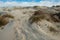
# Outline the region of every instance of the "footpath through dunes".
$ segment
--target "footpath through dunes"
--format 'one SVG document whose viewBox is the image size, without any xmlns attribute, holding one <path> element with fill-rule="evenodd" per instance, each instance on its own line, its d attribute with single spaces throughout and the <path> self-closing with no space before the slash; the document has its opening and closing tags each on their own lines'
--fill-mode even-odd
<svg viewBox="0 0 60 40">
<path fill-rule="evenodd" d="M 51 9 L 49 9 L 49 11 L 47 11 L 48 10 L 48 8 L 46 10 L 45 9 L 41 9 L 39 11 L 36 11 L 35 9 L 29 8 L 26 9 L 26 8 L 22 8 L 22 9 L 16 9 L 14 10 L 13 9 L 10 12 L 14 16 L 14 20 L 9 22 L 11 22 L 6 25 L 3 30 L 0 31 L 0 34 L 1 36 L 0 36 L 0 40 L 60 40 L 59 36 L 60 37 L 60 31 L 59 30 L 60 30 L 60 28 L 58 28 L 60 25 L 57 25 L 57 24 L 60 24 L 59 22 L 60 22 L 59 20 L 60 20 L 59 16 L 60 14 L 58 13 L 58 14 L 52 14 L 52 13 L 55 13 L 56 12 L 50 11 Z M 51 14 L 49 14 L 51 12 Z M 58 26 L 58 27 L 55 26 Z M 45 11 L 44 10 L 45 10 Z M 54 11 L 55 11 L 55 10 Z M 59 15 L 58 14 L 59 14 Z M 58 34 L 58 35 L 57 35 Z"/>
<path fill-rule="evenodd" d="M 29 11 L 34 11 L 31 9 L 31 10 L 28 10 L 28 12 L 26 12 L 27 9 L 24 9 L 24 10 L 15 10 L 15 11 L 12 11 L 12 13 L 14 13 L 14 16 L 15 16 L 16 26 L 15 27 L 16 27 L 16 38 L 17 40 L 59 40 L 53 37 L 53 36 L 50 36 L 50 34 L 46 33 L 42 28 L 40 28 L 40 26 L 37 23 L 34 23 L 32 24 L 29 22 L 29 19 L 34 13 L 30 13 Z M 23 13 L 25 10 L 26 14 Z M 31 15 L 31 14 L 33 14 Z M 31 16 L 30 15 L 31 15 Z M 44 23 L 43 23 L 44 24 Z M 42 27 L 42 26 L 41 27 Z M 44 27 L 43 28 L 44 28 Z"/>
</svg>

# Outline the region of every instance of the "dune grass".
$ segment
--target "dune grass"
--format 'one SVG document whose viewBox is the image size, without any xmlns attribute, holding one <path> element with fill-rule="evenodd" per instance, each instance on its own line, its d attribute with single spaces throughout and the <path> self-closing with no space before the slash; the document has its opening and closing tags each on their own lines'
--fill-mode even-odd
<svg viewBox="0 0 60 40">
<path fill-rule="evenodd" d="M 29 21 L 30 19 L 31 21 L 31 23 L 41 21 L 41 19 L 44 19 L 44 16 L 42 15 L 37 15 L 30 17 Z"/>
<path fill-rule="evenodd" d="M 13 18 L 15 17 L 9 14 L 5 14 L 7 15 L 3 15 L 1 16 L 0 14 L 0 27 L 4 26 L 9 23 L 9 18 Z"/>
<path fill-rule="evenodd" d="M 49 31 L 52 32 L 58 32 L 58 30 L 53 27 L 49 27 Z"/>
<path fill-rule="evenodd" d="M 10 14 L 5 14 L 7 15 L 3 15 L 3 17 L 13 18 L 15 17 Z"/>
<path fill-rule="evenodd" d="M 6 25 L 8 22 L 7 18 L 5 18 L 1 16 L 0 17 L 0 27 Z"/>
</svg>

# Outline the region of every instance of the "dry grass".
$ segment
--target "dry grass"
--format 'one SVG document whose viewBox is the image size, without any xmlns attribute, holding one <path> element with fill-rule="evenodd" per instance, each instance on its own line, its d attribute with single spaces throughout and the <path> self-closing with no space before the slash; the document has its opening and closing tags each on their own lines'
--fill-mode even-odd
<svg viewBox="0 0 60 40">
<path fill-rule="evenodd" d="M 7 15 L 3 15 L 1 16 L 0 14 L 0 27 L 4 26 L 9 23 L 9 18 L 13 18 L 15 17 L 9 14 L 5 14 Z"/>
<path fill-rule="evenodd" d="M 44 19 L 44 16 L 42 15 L 38 15 L 30 17 L 29 21 L 30 19 L 31 21 L 31 23 L 41 21 L 39 20 Z"/>
<path fill-rule="evenodd" d="M 0 27 L 5 25 L 9 22 L 8 19 L 1 16 L 0 17 Z"/>
<path fill-rule="evenodd" d="M 49 27 L 49 31 L 52 32 L 58 32 L 58 30 L 53 27 Z"/>
<path fill-rule="evenodd" d="M 40 13 L 39 11 L 35 11 L 35 13 L 31 16 L 29 20 L 31 20 L 31 23 L 40 21 L 40 20 L 45 18 L 45 16 L 42 12 Z"/>
<path fill-rule="evenodd" d="M 13 18 L 15 17 L 10 14 L 5 14 L 7 15 L 3 15 L 3 17 Z"/>
<path fill-rule="evenodd" d="M 57 13 L 53 14 L 44 13 L 44 11 L 38 11 L 40 10 L 36 11 L 35 12 L 32 16 L 31 18 L 34 19 L 38 19 L 36 21 L 39 19 L 46 19 L 47 21 L 54 22 L 60 22 L 60 13 L 56 14 Z"/>
</svg>

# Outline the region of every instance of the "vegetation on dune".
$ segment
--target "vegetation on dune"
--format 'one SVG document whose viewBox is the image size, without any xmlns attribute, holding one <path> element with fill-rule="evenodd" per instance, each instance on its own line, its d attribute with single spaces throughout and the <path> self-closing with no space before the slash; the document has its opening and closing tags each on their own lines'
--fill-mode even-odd
<svg viewBox="0 0 60 40">
<path fill-rule="evenodd" d="M 53 13 L 50 14 L 40 10 L 36 11 L 35 11 L 33 15 L 29 18 L 29 20 L 31 23 L 40 21 L 40 20 L 44 19 L 50 22 L 60 22 L 60 13 L 51 14 Z"/>
<path fill-rule="evenodd" d="M 60 5 L 55 5 L 57 6 L 51 6 L 54 7 L 60 7 Z"/>
<path fill-rule="evenodd" d="M 0 27 L 5 25 L 9 22 L 8 19 L 1 16 L 0 17 Z"/>
<path fill-rule="evenodd" d="M 39 11 L 35 11 L 35 12 L 29 19 L 29 20 L 31 24 L 35 22 L 36 23 L 42 20 L 45 20 L 52 23 L 56 23 L 60 22 L 60 13 L 54 13 L 56 14 L 51 13 L 51 14 L 43 12 L 45 11 L 38 10 Z M 56 27 L 51 27 L 53 26 L 49 27 L 48 28 L 50 32 L 55 32 L 53 33 L 59 32 L 56 25 Z M 43 24 L 42 23 L 42 25 L 43 25 Z"/>
<path fill-rule="evenodd" d="M 54 22 L 60 22 L 60 13 L 54 13 L 56 14 L 52 14 L 51 17 Z"/>
<path fill-rule="evenodd" d="M 9 18 L 13 18 L 12 19 L 15 17 L 9 14 L 3 14 L 5 15 L 0 15 L 0 27 L 4 26 L 9 23 Z"/>
<path fill-rule="evenodd" d="M 7 15 L 3 15 L 3 17 L 13 18 L 15 17 L 10 14 L 5 14 Z"/>
<path fill-rule="evenodd" d="M 57 29 L 53 27 L 49 27 L 49 31 L 52 32 L 58 32 L 58 30 Z"/>
<path fill-rule="evenodd" d="M 32 8 L 37 8 L 39 6 L 35 6 Z"/>
<path fill-rule="evenodd" d="M 31 23 L 41 21 L 39 20 L 44 19 L 45 16 L 44 15 L 40 15 L 40 13 L 36 11 L 35 12 L 32 16 L 31 16 L 29 20 L 31 20 Z"/>
</svg>

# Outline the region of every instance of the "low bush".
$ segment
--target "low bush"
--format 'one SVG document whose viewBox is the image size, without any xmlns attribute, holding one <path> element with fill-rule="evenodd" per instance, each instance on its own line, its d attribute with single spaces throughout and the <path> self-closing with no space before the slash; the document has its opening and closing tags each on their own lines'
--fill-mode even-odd
<svg viewBox="0 0 60 40">
<path fill-rule="evenodd" d="M 58 32 L 55 28 L 51 27 L 49 27 L 49 31 L 52 32 Z"/>
<path fill-rule="evenodd" d="M 9 18 L 13 18 L 15 17 L 9 14 L 6 14 L 1 16 L 0 14 L 0 27 L 4 26 L 9 23 Z"/>
<path fill-rule="evenodd" d="M 1 16 L 0 17 L 0 27 L 5 25 L 9 22 L 8 19 Z"/>
</svg>

